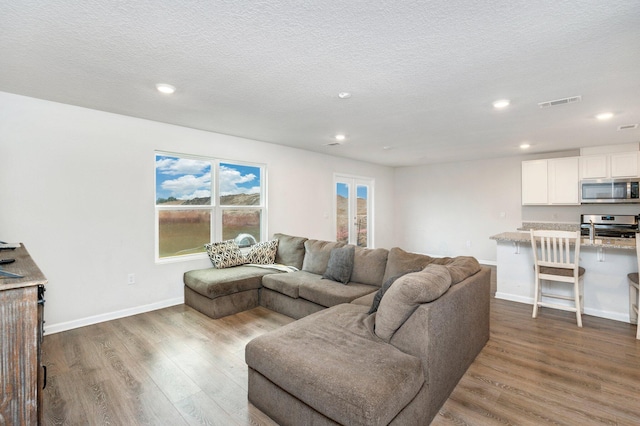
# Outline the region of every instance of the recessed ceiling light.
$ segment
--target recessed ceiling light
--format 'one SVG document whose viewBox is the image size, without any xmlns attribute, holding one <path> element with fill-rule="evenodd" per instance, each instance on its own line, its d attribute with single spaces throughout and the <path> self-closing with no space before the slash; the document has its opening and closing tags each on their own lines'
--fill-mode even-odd
<svg viewBox="0 0 640 426">
<path fill-rule="evenodd" d="M 174 86 L 167 84 L 160 83 L 155 85 L 158 91 L 164 94 L 172 94 L 174 93 L 176 89 Z"/>
<path fill-rule="evenodd" d="M 502 100 L 497 100 L 493 102 L 493 107 L 497 109 L 501 109 L 506 107 L 510 105 L 510 101 L 506 99 L 500 99 Z"/>
<path fill-rule="evenodd" d="M 520 146 L 521 149 L 526 150 L 524 149 L 528 149 L 530 148 L 530 144 L 528 143 L 522 143 Z"/>
<path fill-rule="evenodd" d="M 349 92 L 341 92 L 337 94 L 340 99 L 347 99 L 351 97 L 353 95 Z"/>
<path fill-rule="evenodd" d="M 614 114 L 611 112 L 606 112 L 598 114 L 597 113 L 596 118 L 599 120 L 607 120 L 612 118 Z"/>
<path fill-rule="evenodd" d="M 342 134 L 336 134 L 335 137 L 336 140 L 339 141 L 344 141 L 346 139 L 346 135 Z"/>
</svg>

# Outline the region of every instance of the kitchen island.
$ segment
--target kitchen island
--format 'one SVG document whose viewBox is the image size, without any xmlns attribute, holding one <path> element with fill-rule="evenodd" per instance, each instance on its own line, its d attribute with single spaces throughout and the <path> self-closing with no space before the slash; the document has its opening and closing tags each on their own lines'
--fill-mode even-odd
<svg viewBox="0 0 640 426">
<path fill-rule="evenodd" d="M 581 240 L 580 264 L 586 271 L 583 280 L 584 314 L 625 322 L 629 322 L 629 290 L 627 274 L 638 270 L 634 239 L 622 238 L 598 238 L 591 243 L 587 237 Z M 534 280 L 533 257 L 529 231 L 502 232 L 489 238 L 497 241 L 497 285 L 496 298 L 526 303 L 533 305 L 534 295 Z M 563 286 L 567 291 L 566 295 L 570 295 L 570 286 Z"/>
</svg>

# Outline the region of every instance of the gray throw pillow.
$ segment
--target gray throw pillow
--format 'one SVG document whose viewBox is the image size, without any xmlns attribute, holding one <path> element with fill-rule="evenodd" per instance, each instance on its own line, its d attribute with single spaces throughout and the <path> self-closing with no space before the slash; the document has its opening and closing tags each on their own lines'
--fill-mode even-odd
<svg viewBox="0 0 640 426">
<path fill-rule="evenodd" d="M 414 312 L 420 304 L 427 303 L 437 299 L 448 290 L 451 285 L 451 276 L 448 269 L 441 265 L 429 264 L 420 272 L 406 274 L 397 280 L 382 297 L 375 319 L 375 334 L 388 343 L 394 334 Z"/>
<path fill-rule="evenodd" d="M 343 247 L 331 249 L 330 255 L 327 267 L 325 272 L 322 276 L 322 278 L 328 279 L 346 284 L 350 281 L 353 268 L 353 264 L 355 251 L 355 246 L 351 245 L 348 245 Z"/>
</svg>

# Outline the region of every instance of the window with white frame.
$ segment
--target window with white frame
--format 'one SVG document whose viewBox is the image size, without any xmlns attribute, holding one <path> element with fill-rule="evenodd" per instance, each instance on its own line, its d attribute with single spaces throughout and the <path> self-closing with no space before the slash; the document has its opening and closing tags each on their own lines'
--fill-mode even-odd
<svg viewBox="0 0 640 426">
<path fill-rule="evenodd" d="M 335 219 L 336 241 L 352 244 L 362 247 L 373 247 L 373 222 L 372 218 L 373 210 L 373 195 L 374 181 L 370 178 L 357 177 L 346 175 L 336 174 L 334 177 L 334 184 L 336 200 L 335 203 Z"/>
<path fill-rule="evenodd" d="M 163 260 L 198 255 L 205 252 L 204 243 L 233 239 L 242 248 L 263 240 L 266 234 L 266 225 L 265 166 L 261 165 L 178 154 L 164 153 L 155 153 L 156 232 L 156 260 Z"/>
</svg>

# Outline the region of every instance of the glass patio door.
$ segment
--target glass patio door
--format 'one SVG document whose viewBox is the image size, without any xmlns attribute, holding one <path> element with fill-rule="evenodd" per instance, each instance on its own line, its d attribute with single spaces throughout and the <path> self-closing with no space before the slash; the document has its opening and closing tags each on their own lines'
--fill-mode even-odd
<svg viewBox="0 0 640 426">
<path fill-rule="evenodd" d="M 337 175 L 335 179 L 336 211 L 336 239 L 337 241 L 356 245 L 360 247 L 370 247 L 372 244 L 371 214 L 372 210 L 372 195 L 373 181 L 370 179 L 358 178 Z"/>
</svg>

